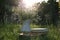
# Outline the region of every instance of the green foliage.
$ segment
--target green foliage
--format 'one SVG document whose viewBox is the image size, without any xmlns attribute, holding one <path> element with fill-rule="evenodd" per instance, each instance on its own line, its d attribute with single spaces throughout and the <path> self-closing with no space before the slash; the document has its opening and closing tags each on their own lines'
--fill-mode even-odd
<svg viewBox="0 0 60 40">
<path fill-rule="evenodd" d="M 42 35 L 40 36 L 38 35 L 38 36 L 30 37 L 29 35 L 28 37 L 22 37 L 21 35 L 20 40 L 60 40 L 60 35 L 59 34 L 60 33 L 59 30 L 60 28 L 55 28 L 55 27 L 53 27 L 51 24 L 50 26 L 46 26 L 46 28 L 48 28 L 49 31 L 48 32 L 46 35 Z M 38 28 L 41 27 L 40 25 L 34 25 L 34 24 L 31 24 L 31 26 L 32 28 Z M 45 26 L 44 26 L 45 27 Z M 22 37 L 22 38 L 21 37 Z"/>
<path fill-rule="evenodd" d="M 56 26 L 57 26 L 58 18 L 59 20 L 58 8 L 58 2 L 57 2 L 53 0 L 48 0 L 48 2 L 47 3 L 43 1 L 38 8 L 38 15 L 37 13 L 38 16 L 36 17 L 40 19 L 36 19 L 39 21 L 38 24 L 43 24 L 41 25 L 50 24 L 48 25 L 52 24 Z"/>
<path fill-rule="evenodd" d="M 20 29 L 19 25 L 13 24 L 9 24 L 2 26 L 0 29 L 0 40 L 17 40 L 19 35 L 18 36 L 19 32 L 19 27 Z"/>
<path fill-rule="evenodd" d="M 12 24 L 7 24 L 3 25 L 0 25 L 0 40 L 20 40 L 18 39 L 23 40 L 21 39 L 27 40 L 25 39 L 30 40 L 60 40 L 60 33 L 59 35 L 60 31 L 59 32 L 60 28 L 56 28 L 51 25 L 49 26 L 43 26 L 49 29 L 47 30 L 49 30 L 47 35 L 41 36 L 30 37 L 26 37 L 22 38 L 24 37 L 20 38 L 22 37 L 19 38 L 19 33 L 21 26 L 22 25 Z M 31 28 L 38 28 L 42 26 L 39 25 L 31 24 Z M 1 28 L 1 26 L 2 26 L 2 27 Z"/>
<path fill-rule="evenodd" d="M 6 16 L 11 17 L 12 11 L 12 7 L 14 6 L 18 6 L 18 0 L 0 0 L 0 23 L 5 24 L 5 21 L 4 23 Z"/>
<path fill-rule="evenodd" d="M 58 13 L 56 17 L 56 14 L 55 11 L 58 12 L 55 10 L 55 8 L 57 9 L 58 6 L 57 6 L 57 4 L 56 5 L 51 3 L 53 3 L 52 0 L 49 2 L 46 3 L 46 2 L 43 2 L 40 5 L 38 9 L 38 15 L 35 16 L 36 17 L 36 16 L 39 16 L 37 19 L 34 19 L 34 16 L 32 14 L 28 14 L 28 13 L 30 13 L 30 12 L 27 12 L 27 14 L 24 14 L 25 12 L 20 9 L 20 12 L 19 9 L 16 7 L 18 3 L 17 3 L 18 1 L 15 0 L 0 0 L 0 22 L 1 24 L 0 24 L 0 40 L 19 40 L 19 32 L 20 32 L 20 27 L 22 24 L 21 25 L 18 24 L 6 24 L 5 20 L 4 19 L 6 15 L 6 14 L 11 17 L 11 14 L 12 14 L 12 6 L 14 8 L 14 12 L 20 13 L 20 19 L 21 19 L 21 22 L 20 23 L 22 22 L 23 23 L 23 21 L 30 18 L 30 19 L 34 19 L 36 21 L 38 19 L 38 22 L 35 23 L 40 23 L 41 22 L 41 25 L 40 24 L 39 25 L 33 24 L 32 22 L 30 26 L 31 26 L 31 28 L 39 28 L 42 27 L 45 28 L 45 27 L 49 29 L 49 31 L 48 34 L 44 36 L 36 36 L 36 37 L 25 37 L 23 38 L 24 40 L 27 39 L 27 40 L 60 40 L 60 34 L 59 34 L 60 33 L 60 28 L 57 28 L 55 26 L 53 27 L 53 25 L 48 25 L 48 22 L 50 23 L 50 22 L 52 22 L 52 20 L 51 19 L 53 19 L 53 21 L 55 23 L 57 22 L 57 18 L 58 18 Z M 40 17 L 42 17 L 42 21 L 40 21 Z M 47 24 L 46 25 L 44 25 L 45 22 L 47 22 Z M 5 22 L 5 24 L 3 25 L 2 23 L 4 23 Z M 48 18 L 51 18 L 51 19 L 48 19 Z M 54 9 L 53 7 L 55 7 Z M 47 17 L 45 17 L 47 15 Z M 46 20 L 45 18 L 47 18 Z M 22 40 L 22 38 L 20 40 Z M 49 17 L 47 18 L 47 17 Z M 13 6 L 14 6 L 14 7 Z M 16 8 L 16 9 L 15 8 Z M 16 9 L 17 9 L 17 10 Z M 53 9 L 53 10 L 52 9 Z M 51 10 L 52 10 L 52 11 Z M 21 11 L 22 11 L 22 12 Z M 38 18 L 39 18 L 39 19 Z M 9 19 L 10 20 L 10 19 Z M 2 21 L 2 22 L 1 21 Z M 42 24 L 43 24 L 43 25 Z"/>
</svg>

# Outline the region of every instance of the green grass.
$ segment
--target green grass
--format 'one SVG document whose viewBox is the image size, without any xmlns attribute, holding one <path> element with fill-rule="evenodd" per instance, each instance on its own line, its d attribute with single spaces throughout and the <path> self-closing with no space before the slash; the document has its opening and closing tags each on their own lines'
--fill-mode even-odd
<svg viewBox="0 0 60 40">
<path fill-rule="evenodd" d="M 20 25 L 13 24 L 9 24 L 7 25 L 3 25 L 0 29 L 0 40 L 16 40 L 18 38 L 19 26 Z"/>
<path fill-rule="evenodd" d="M 19 38 L 19 34 L 21 26 L 22 25 L 12 24 L 7 24 L 5 25 L 0 25 L 0 40 L 18 40 Z M 32 37 L 29 39 L 27 36 L 27 40 L 60 40 L 60 28 L 56 28 L 51 25 L 49 26 L 44 25 L 46 26 L 42 26 L 45 27 L 47 27 L 49 30 L 48 34 L 43 37 L 44 36 L 40 36 Z M 36 27 L 34 28 L 41 27 L 41 25 L 36 25 L 33 24 L 29 25 L 33 28 Z M 21 38 L 20 40 L 22 40 Z"/>
<path fill-rule="evenodd" d="M 43 26 L 39 25 L 35 25 L 33 26 L 33 24 L 31 24 L 31 27 L 35 27 L 38 28 L 36 27 L 41 27 L 45 28 L 43 27 L 48 28 L 49 31 L 47 35 L 46 34 L 44 38 L 43 36 L 41 40 L 60 40 L 60 28 L 56 27 L 53 27 L 53 25 L 48 25 L 50 26 L 46 25 Z M 41 36 L 39 39 L 39 36 L 34 39 L 36 40 L 40 40 Z"/>
<path fill-rule="evenodd" d="M 56 28 L 53 28 L 49 29 L 48 35 L 47 35 L 49 39 L 50 40 L 60 40 L 60 36 L 59 33 L 60 33 L 58 29 Z"/>
</svg>

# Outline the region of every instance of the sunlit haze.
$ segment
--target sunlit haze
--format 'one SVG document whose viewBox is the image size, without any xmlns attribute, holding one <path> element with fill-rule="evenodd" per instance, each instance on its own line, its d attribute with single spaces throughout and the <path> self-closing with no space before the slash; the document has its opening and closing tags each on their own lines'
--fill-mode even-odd
<svg viewBox="0 0 60 40">
<path fill-rule="evenodd" d="M 24 5 L 26 8 L 33 7 L 31 6 L 35 3 L 41 2 L 40 3 L 43 1 L 47 1 L 46 2 L 49 0 L 23 0 Z"/>
</svg>

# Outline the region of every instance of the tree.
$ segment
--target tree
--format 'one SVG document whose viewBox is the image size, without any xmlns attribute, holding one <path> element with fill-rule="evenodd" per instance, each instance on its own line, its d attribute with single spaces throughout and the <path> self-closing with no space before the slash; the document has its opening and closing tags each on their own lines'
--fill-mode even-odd
<svg viewBox="0 0 60 40">
<path fill-rule="evenodd" d="M 55 1 L 57 0 L 49 0 L 48 2 L 50 7 L 49 10 L 51 12 L 52 24 L 55 26 L 57 26 L 58 18 L 59 17 L 58 12 L 58 2 Z"/>
<path fill-rule="evenodd" d="M 55 1 L 57 0 L 48 0 L 47 4 L 46 2 L 42 2 L 38 8 L 38 12 L 39 20 L 38 18 L 39 23 L 44 24 L 42 25 L 46 24 L 46 20 L 47 20 L 47 24 L 52 24 L 56 26 L 57 26 L 58 18 L 59 14 L 58 16 L 58 2 Z M 41 19 L 43 20 L 40 20 Z"/>
<path fill-rule="evenodd" d="M 46 24 L 45 14 L 47 13 L 46 7 L 47 3 L 44 1 L 43 1 L 38 8 L 38 14 L 37 14 L 39 18 L 38 21 L 40 22 L 37 24 L 42 24 L 42 25 Z"/>
<path fill-rule="evenodd" d="M 11 15 L 11 10 L 10 10 L 12 6 L 17 6 L 18 4 L 18 0 L 17 1 L 15 0 L 0 0 L 0 23 L 4 24 L 4 19 L 5 15 Z M 7 8 L 8 5 L 9 8 Z"/>
</svg>

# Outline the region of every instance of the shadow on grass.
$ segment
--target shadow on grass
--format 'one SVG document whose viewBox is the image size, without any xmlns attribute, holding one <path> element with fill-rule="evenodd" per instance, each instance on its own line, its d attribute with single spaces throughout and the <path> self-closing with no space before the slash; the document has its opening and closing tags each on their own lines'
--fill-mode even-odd
<svg viewBox="0 0 60 40">
<path fill-rule="evenodd" d="M 31 40 L 31 37 L 29 36 L 19 36 L 19 40 Z"/>
<path fill-rule="evenodd" d="M 38 39 L 43 40 L 55 40 L 57 39 L 53 37 L 49 37 L 46 35 L 42 35 L 38 37 L 40 38 Z"/>
<path fill-rule="evenodd" d="M 37 37 L 36 38 L 35 36 L 33 40 L 55 40 L 57 39 L 53 37 L 49 37 L 46 35 L 42 35 Z M 33 39 L 29 36 L 19 36 L 19 40 L 30 40 Z"/>
</svg>

